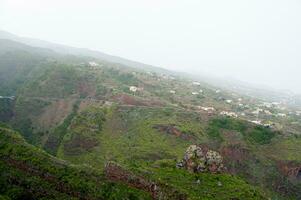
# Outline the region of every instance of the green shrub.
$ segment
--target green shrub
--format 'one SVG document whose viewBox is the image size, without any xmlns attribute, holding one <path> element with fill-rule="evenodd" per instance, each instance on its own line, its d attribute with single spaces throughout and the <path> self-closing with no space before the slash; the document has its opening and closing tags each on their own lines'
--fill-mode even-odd
<svg viewBox="0 0 301 200">
<path fill-rule="evenodd" d="M 251 142 L 263 145 L 263 144 L 267 144 L 271 142 L 271 140 L 275 135 L 275 134 L 271 129 L 260 126 L 256 126 L 255 128 L 250 131 L 247 135 L 248 140 Z"/>
<path fill-rule="evenodd" d="M 208 136 L 214 139 L 219 139 L 217 140 L 222 141 L 222 138 L 220 133 L 220 129 L 223 129 L 237 131 L 241 133 L 247 141 L 248 141 L 254 144 L 259 144 L 261 145 L 270 143 L 272 138 L 276 135 L 274 131 L 271 129 L 261 126 L 248 126 L 247 122 L 231 118 L 226 117 L 224 118 L 218 118 L 214 119 L 209 123 L 209 127 L 207 131 Z"/>
</svg>

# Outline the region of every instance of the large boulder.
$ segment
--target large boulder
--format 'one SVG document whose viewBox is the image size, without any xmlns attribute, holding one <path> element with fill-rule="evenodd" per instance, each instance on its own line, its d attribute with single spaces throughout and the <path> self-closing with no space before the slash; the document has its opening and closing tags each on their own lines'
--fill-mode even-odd
<svg viewBox="0 0 301 200">
<path fill-rule="evenodd" d="M 200 172 L 204 172 L 219 173 L 223 171 L 224 171 L 223 159 L 221 155 L 217 152 L 212 150 L 195 145 L 190 145 L 187 149 L 183 158 L 177 165 L 178 168 L 183 168 L 189 171 L 197 173 Z"/>
</svg>

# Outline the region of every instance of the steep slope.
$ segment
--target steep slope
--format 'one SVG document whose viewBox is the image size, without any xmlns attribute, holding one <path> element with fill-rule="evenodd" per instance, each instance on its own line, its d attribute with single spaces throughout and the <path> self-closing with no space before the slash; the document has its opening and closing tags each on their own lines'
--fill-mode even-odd
<svg viewBox="0 0 301 200">
<path fill-rule="evenodd" d="M 149 195 L 140 191 L 128 187 L 122 184 L 112 183 L 107 180 L 102 174 L 86 166 L 71 166 L 66 162 L 55 158 L 47 154 L 43 151 L 26 143 L 18 133 L 5 128 L 0 128 L 0 185 L 0 193 L 12 199 L 98 199 L 150 199 Z"/>
<path fill-rule="evenodd" d="M 101 199 L 150 199 L 150 194 L 155 199 L 171 199 L 175 200 L 180 199 L 227 199 L 231 198 L 246 199 L 265 199 L 255 188 L 248 185 L 241 179 L 227 175 L 214 175 L 210 174 L 194 175 L 184 171 L 168 167 L 160 168 L 155 171 L 151 168 L 144 168 L 146 170 L 152 171 L 153 175 L 146 174 L 142 170 L 143 168 L 132 168 L 133 173 L 115 165 L 107 165 L 105 176 L 100 172 L 86 165 L 79 166 L 71 165 L 67 162 L 55 158 L 47 154 L 43 151 L 26 143 L 19 134 L 6 128 L 0 128 L 0 181 L 1 185 L 0 192 L 3 196 L 13 199 Z M 127 185 L 141 189 L 142 191 L 130 188 Z M 202 180 L 202 185 L 194 181 L 196 180 Z M 217 183 L 224 184 L 217 188 Z M 192 182 L 188 185 L 182 184 Z"/>
<path fill-rule="evenodd" d="M 163 166 L 167 165 L 169 169 L 176 164 L 175 160 L 179 160 L 189 144 L 199 144 L 221 152 L 225 160 L 228 172 L 242 177 L 250 183 L 265 188 L 270 195 L 278 198 L 291 199 L 299 198 L 301 185 L 297 174 L 289 176 L 279 168 L 278 163 L 281 162 L 292 170 L 299 165 L 298 156 L 301 150 L 298 146 L 297 138 L 291 146 L 295 147 L 291 159 L 296 161 L 295 165 L 286 165 L 286 154 L 290 152 L 285 146 L 277 151 L 285 156 L 269 152 L 278 147 L 277 141 L 284 141 L 278 133 L 266 128 L 255 126 L 247 122 L 228 118 L 221 118 L 209 117 L 209 124 L 206 118 L 195 113 L 173 109 L 163 110 L 159 108 L 139 108 L 123 106 L 107 107 L 99 107 L 89 106 L 76 115 L 68 127 L 58 150 L 57 156 L 75 163 L 87 163 L 93 166 L 98 167 L 111 160 L 115 161 L 129 167 L 133 166 L 143 171 L 155 171 L 160 174 Z M 169 174 L 165 178 L 171 180 Z M 184 184 L 181 188 L 187 188 Z"/>
<path fill-rule="evenodd" d="M 0 40 L 0 83 L 1 85 L 0 92 L 2 96 L 12 96 L 16 94 L 16 90 L 28 79 L 32 71 L 40 65 L 45 59 L 45 55 L 52 55 L 46 53 L 52 53 L 46 50 L 45 54 L 41 49 L 37 49 L 26 45 L 7 40 Z"/>
</svg>

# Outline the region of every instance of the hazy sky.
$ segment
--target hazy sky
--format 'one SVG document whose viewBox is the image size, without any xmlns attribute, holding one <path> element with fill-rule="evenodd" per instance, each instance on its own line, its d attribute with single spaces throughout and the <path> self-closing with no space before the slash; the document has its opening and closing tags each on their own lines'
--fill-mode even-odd
<svg viewBox="0 0 301 200">
<path fill-rule="evenodd" d="M 287 88 L 301 93 L 301 0 L 176 0 L 0 0 L 0 28 L 18 35 L 31 37 L 79 47 L 85 47 L 102 51 L 114 55 L 150 64 L 180 71 L 186 71 L 194 73 L 205 72 L 219 76 L 231 77 L 253 83 L 269 85 L 280 89 Z"/>
</svg>

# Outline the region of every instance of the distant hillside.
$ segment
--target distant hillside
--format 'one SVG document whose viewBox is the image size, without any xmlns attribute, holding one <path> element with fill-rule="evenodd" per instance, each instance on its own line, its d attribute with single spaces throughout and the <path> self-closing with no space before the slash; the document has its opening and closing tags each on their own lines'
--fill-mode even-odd
<svg viewBox="0 0 301 200">
<path fill-rule="evenodd" d="M 0 39 L 0 55 L 5 53 L 17 51 L 29 51 L 36 54 L 41 55 L 55 55 L 57 54 L 53 51 L 49 49 L 36 47 L 30 46 L 13 40 L 7 39 Z"/>
<path fill-rule="evenodd" d="M 236 80 L 224 78 L 217 78 L 203 74 L 196 74 L 180 72 L 176 72 L 172 71 L 162 68 L 138 62 L 116 56 L 111 55 L 98 51 L 82 48 L 70 47 L 70 46 L 53 43 L 37 39 L 30 38 L 24 37 L 20 37 L 5 31 L 0 31 L 0 39 L 7 39 L 19 42 L 35 47 L 45 48 L 57 53 L 65 55 L 69 55 L 82 56 L 94 58 L 109 62 L 116 63 L 132 67 L 137 69 L 148 70 L 152 72 L 162 73 L 166 74 L 175 75 L 179 75 L 192 78 L 215 86 L 220 87 L 226 90 L 233 91 L 254 97 L 261 98 L 265 100 L 272 101 L 287 101 L 290 105 L 297 106 L 291 101 L 292 94 L 288 92 L 283 92 L 275 91 L 272 89 L 267 89 L 266 87 L 254 86 L 251 84 Z M 298 107 L 301 107 L 301 105 L 297 104 Z M 1 46 L 0 51 L 1 53 Z"/>
<path fill-rule="evenodd" d="M 55 52 L 62 54 L 69 55 L 84 56 L 91 57 L 95 58 L 114 63 L 117 63 L 136 68 L 145 70 L 149 70 L 157 72 L 172 73 L 162 68 L 157 67 L 130 60 L 116 56 L 114 56 L 97 51 L 81 48 L 77 48 L 59 44 L 57 44 L 41 40 L 23 37 L 18 36 L 5 31 L 0 31 L 0 39 L 7 39 L 23 43 L 34 47 L 47 48 L 52 50 Z"/>
</svg>

